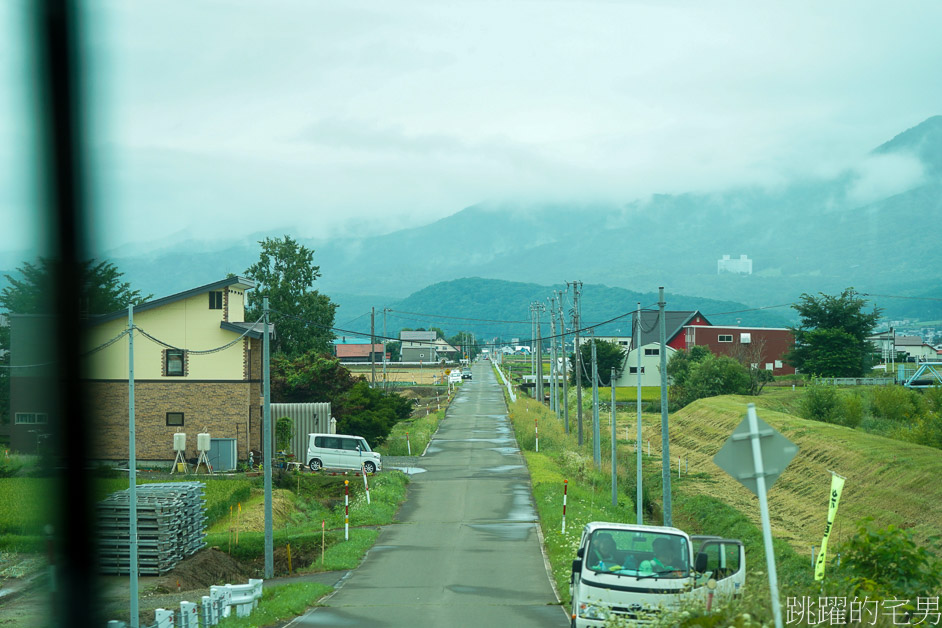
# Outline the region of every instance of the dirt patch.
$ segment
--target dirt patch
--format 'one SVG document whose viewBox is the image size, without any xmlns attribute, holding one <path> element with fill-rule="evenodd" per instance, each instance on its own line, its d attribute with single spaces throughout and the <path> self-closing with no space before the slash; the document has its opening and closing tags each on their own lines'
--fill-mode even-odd
<svg viewBox="0 0 942 628">
<path fill-rule="evenodd" d="M 153 586 L 147 594 L 162 594 L 206 588 L 212 585 L 231 583 L 244 583 L 251 577 L 255 577 L 255 570 L 242 564 L 224 552 L 213 548 L 208 548 L 182 561 L 171 571 L 153 581 Z"/>
</svg>

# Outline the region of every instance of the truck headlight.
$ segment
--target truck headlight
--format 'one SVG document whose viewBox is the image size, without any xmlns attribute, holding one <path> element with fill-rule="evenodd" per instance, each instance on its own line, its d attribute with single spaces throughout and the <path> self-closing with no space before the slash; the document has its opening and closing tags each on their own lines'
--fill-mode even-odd
<svg viewBox="0 0 942 628">
<path fill-rule="evenodd" d="M 608 617 L 608 613 L 609 609 L 606 607 L 593 604 L 588 604 L 582 603 L 579 607 L 579 616 L 586 619 L 601 620 L 605 621 Z"/>
</svg>

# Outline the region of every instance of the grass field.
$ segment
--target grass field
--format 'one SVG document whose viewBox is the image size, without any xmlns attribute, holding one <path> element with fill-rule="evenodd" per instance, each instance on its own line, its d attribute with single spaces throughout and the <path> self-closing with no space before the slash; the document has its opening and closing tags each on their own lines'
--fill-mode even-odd
<svg viewBox="0 0 942 628">
<path fill-rule="evenodd" d="M 409 383 L 417 385 L 433 385 L 447 383 L 446 370 L 457 368 L 453 366 L 444 369 L 437 366 L 431 366 L 420 368 L 411 366 L 407 367 L 391 366 L 387 363 L 386 376 L 386 381 L 397 383 Z M 363 365 L 348 365 L 349 370 L 356 376 L 362 375 L 370 379 L 372 372 L 369 364 Z M 383 382 L 383 372 L 382 365 L 378 364 L 376 368 L 376 382 Z"/>
</svg>

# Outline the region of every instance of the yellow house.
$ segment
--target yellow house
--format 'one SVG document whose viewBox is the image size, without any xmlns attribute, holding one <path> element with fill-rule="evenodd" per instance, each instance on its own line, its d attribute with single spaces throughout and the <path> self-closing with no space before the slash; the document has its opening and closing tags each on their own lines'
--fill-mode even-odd
<svg viewBox="0 0 942 628">
<path fill-rule="evenodd" d="M 245 322 L 245 292 L 255 287 L 254 281 L 241 277 L 232 277 L 134 307 L 134 360 L 136 455 L 139 461 L 173 461 L 173 434 L 186 433 L 186 458 L 197 458 L 197 433 L 208 433 L 230 447 L 234 438 L 239 461 L 247 459 L 249 450 L 261 450 L 262 322 Z M 85 365 L 87 400 L 95 417 L 96 441 L 89 459 L 128 460 L 129 336 L 108 344 L 128 329 L 128 312 L 123 310 L 94 318 L 85 339 L 88 352 Z"/>
</svg>

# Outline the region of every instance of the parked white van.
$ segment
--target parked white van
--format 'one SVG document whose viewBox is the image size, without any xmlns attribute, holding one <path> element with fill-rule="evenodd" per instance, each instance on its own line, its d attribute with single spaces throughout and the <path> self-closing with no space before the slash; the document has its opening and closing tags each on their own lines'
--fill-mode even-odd
<svg viewBox="0 0 942 628">
<path fill-rule="evenodd" d="M 382 469 L 381 455 L 371 450 L 365 439 L 359 436 L 336 434 L 309 434 L 309 442 L 306 459 L 306 464 L 313 472 L 322 468 L 339 469 L 353 469 L 358 470 L 362 467 L 368 473 L 374 473 Z"/>
</svg>

